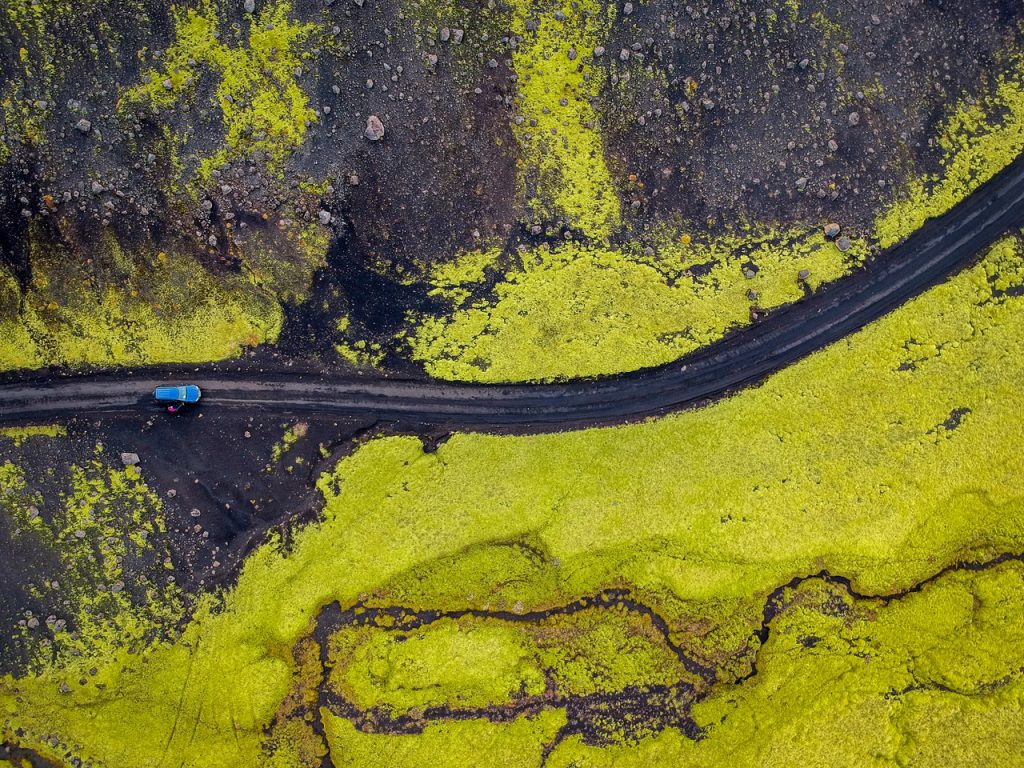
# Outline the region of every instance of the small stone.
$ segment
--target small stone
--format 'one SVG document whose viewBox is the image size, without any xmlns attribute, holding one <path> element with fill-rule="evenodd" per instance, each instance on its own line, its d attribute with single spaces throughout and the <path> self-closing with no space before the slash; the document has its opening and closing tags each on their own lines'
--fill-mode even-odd
<svg viewBox="0 0 1024 768">
<path fill-rule="evenodd" d="M 756 272 L 752 269 L 745 269 L 744 275 L 746 279 L 752 279 L 756 276 Z"/>
<path fill-rule="evenodd" d="M 805 190 L 809 181 L 809 179 L 805 177 L 801 177 L 796 180 L 796 188 L 801 191 Z"/>
<path fill-rule="evenodd" d="M 96 181 L 93 181 L 91 185 L 91 190 L 94 195 L 101 194 L 105 189 L 103 185 Z"/>
<path fill-rule="evenodd" d="M 255 8 L 255 0 L 244 0 L 244 5 L 243 5 L 245 12 L 250 14 L 254 12 Z"/>
<path fill-rule="evenodd" d="M 802 281 L 806 280 L 810 275 L 810 270 L 806 269 L 801 269 L 798 273 L 798 279 Z"/>
<path fill-rule="evenodd" d="M 207 238 L 208 245 L 212 247 L 216 247 L 218 242 L 216 235 L 212 234 Z"/>
<path fill-rule="evenodd" d="M 322 225 L 326 226 L 330 224 L 332 220 L 332 216 L 330 212 L 325 210 L 320 209 L 318 213 L 318 217 L 321 224 Z"/>
<path fill-rule="evenodd" d="M 62 694 L 69 694 L 71 689 L 66 682 L 62 682 L 59 687 L 59 692 Z"/>
<path fill-rule="evenodd" d="M 451 38 L 453 43 L 457 44 L 461 44 L 464 38 L 464 30 L 457 28 L 453 28 L 451 34 Z"/>
<path fill-rule="evenodd" d="M 834 140 L 829 140 L 828 147 L 831 152 L 835 152 L 838 151 L 839 147 L 838 143 Z"/>
<path fill-rule="evenodd" d="M 162 86 L 167 90 L 172 90 L 173 88 L 173 84 L 171 80 L 169 79 L 164 79 L 162 82 Z"/>
<path fill-rule="evenodd" d="M 195 518 L 199 518 L 201 515 L 201 511 L 197 508 L 193 508 L 190 512 L 191 517 Z"/>
<path fill-rule="evenodd" d="M 626 2 L 623 7 L 623 15 L 627 16 L 631 15 L 634 9 L 634 5 L 630 2 Z"/>
<path fill-rule="evenodd" d="M 30 617 L 27 622 L 28 629 L 34 629 L 38 628 L 40 624 L 39 620 L 35 617 Z"/>
<path fill-rule="evenodd" d="M 844 236 L 839 238 L 836 242 L 838 249 L 842 252 L 846 252 L 853 246 L 851 241 L 848 237 Z"/>
<path fill-rule="evenodd" d="M 571 61 L 576 59 L 578 54 L 574 47 L 570 47 L 567 54 L 569 60 Z"/>
<path fill-rule="evenodd" d="M 250 439 L 252 436 L 251 432 L 247 430 L 244 432 L 244 436 L 246 439 Z"/>
<path fill-rule="evenodd" d="M 881 18 L 876 14 L 871 14 L 870 18 L 872 25 L 877 26 L 881 24 Z"/>
<path fill-rule="evenodd" d="M 596 46 L 593 51 L 593 56 L 596 58 L 603 56 L 605 52 L 605 48 L 602 46 Z"/>
<path fill-rule="evenodd" d="M 139 464 L 140 458 L 137 453 L 124 452 L 120 454 L 120 458 L 124 466 L 133 466 Z"/>
<path fill-rule="evenodd" d="M 851 112 L 848 117 L 848 124 L 852 127 L 859 125 L 860 121 L 860 116 L 858 112 Z"/>
<path fill-rule="evenodd" d="M 827 238 L 832 239 L 837 238 L 841 231 L 841 228 L 839 224 L 835 223 L 828 223 L 824 228 L 824 233 Z"/>
<path fill-rule="evenodd" d="M 82 133 L 85 134 L 89 133 L 91 129 L 91 123 L 88 119 L 82 118 L 75 125 L 76 129 Z"/>
<path fill-rule="evenodd" d="M 440 31 L 439 37 L 442 42 L 448 42 L 451 37 L 451 30 L 447 27 L 443 27 Z"/>
<path fill-rule="evenodd" d="M 79 539 L 84 539 L 86 536 L 86 532 L 82 529 L 78 529 L 74 531 L 74 536 Z"/>
<path fill-rule="evenodd" d="M 747 293 L 747 298 L 752 301 L 755 301 L 758 297 L 757 291 L 750 289 Z"/>
<path fill-rule="evenodd" d="M 631 52 L 628 48 L 621 48 L 619 57 L 621 61 L 626 61 L 630 58 Z"/>
<path fill-rule="evenodd" d="M 802 69 L 806 69 L 809 65 L 810 62 L 808 58 L 804 58 L 799 62 L 798 66 Z"/>
<path fill-rule="evenodd" d="M 710 111 L 715 108 L 715 102 L 708 98 L 703 98 L 701 103 L 705 110 Z"/>
<path fill-rule="evenodd" d="M 367 119 L 367 124 L 364 133 L 364 137 L 371 141 L 379 141 L 385 136 L 385 128 L 381 120 L 375 115 L 370 115 Z"/>
</svg>

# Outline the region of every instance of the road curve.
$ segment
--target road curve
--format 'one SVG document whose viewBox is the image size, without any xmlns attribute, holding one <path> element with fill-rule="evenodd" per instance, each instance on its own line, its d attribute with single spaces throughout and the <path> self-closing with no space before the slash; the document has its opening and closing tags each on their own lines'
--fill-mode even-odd
<svg viewBox="0 0 1024 768">
<path fill-rule="evenodd" d="M 546 384 L 480 385 L 383 379 L 345 379 L 303 374 L 197 374 L 187 377 L 203 388 L 202 412 L 238 409 L 286 414 L 359 415 L 419 428 L 545 431 L 581 425 L 623 422 L 707 402 L 766 376 L 855 331 L 956 272 L 1011 229 L 1024 223 L 1024 154 L 949 213 L 929 221 L 911 237 L 851 275 L 790 306 L 776 310 L 763 320 L 677 361 L 655 368 L 593 380 Z M 130 415 L 155 412 L 149 393 L 168 378 L 157 367 L 129 373 L 90 374 L 38 381 L 30 379 L 0 386 L 0 423 L 54 420 L 99 413 Z"/>
</svg>

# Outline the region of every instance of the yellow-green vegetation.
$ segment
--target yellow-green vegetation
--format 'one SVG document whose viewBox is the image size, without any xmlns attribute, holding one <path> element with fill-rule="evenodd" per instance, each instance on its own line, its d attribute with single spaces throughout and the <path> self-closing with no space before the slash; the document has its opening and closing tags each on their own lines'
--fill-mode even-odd
<svg viewBox="0 0 1024 768">
<path fill-rule="evenodd" d="M 591 66 L 593 49 L 608 35 L 616 6 L 589 0 L 566 2 L 547 0 L 519 0 L 514 7 L 512 30 L 522 41 L 513 53 L 513 65 L 519 80 L 518 117 L 513 126 L 521 151 L 518 194 L 530 219 L 541 222 L 561 219 L 591 240 L 604 241 L 619 226 L 620 206 L 605 159 L 597 112 L 590 102 L 597 96 L 605 77 L 603 68 Z M 536 21 L 536 30 L 526 31 L 527 19 Z M 555 11 L 561 11 L 565 20 L 555 19 Z"/>
<path fill-rule="evenodd" d="M 1020 714 L 1024 693 L 1019 671 L 1024 661 L 1024 627 L 1018 618 L 1024 605 L 1024 570 L 1017 561 L 982 573 L 954 573 L 888 606 L 871 600 L 855 601 L 844 591 L 815 581 L 786 592 L 787 609 L 772 623 L 769 640 L 759 654 L 757 676 L 696 706 L 693 714 L 707 728 L 704 740 L 693 742 L 672 729 L 636 744 L 601 748 L 585 746 L 577 736 L 566 740 L 553 751 L 549 764 L 561 768 L 667 765 L 708 766 L 818 765 L 859 767 L 869 765 L 952 766 L 1019 765 L 1024 736 Z"/>
<path fill-rule="evenodd" d="M 483 300 L 459 310 L 449 317 L 423 318 L 410 343 L 414 359 L 421 360 L 433 377 L 494 382 L 608 374 L 667 362 L 717 339 L 732 329 L 748 324 L 753 313 L 794 301 L 804 296 L 804 286 L 811 289 L 846 274 L 866 256 L 867 244 L 859 240 L 844 254 L 820 232 L 779 234 L 751 232 L 741 236 L 710 239 L 662 237 L 655 256 L 646 256 L 639 248 L 615 249 L 566 244 L 554 250 L 544 247 L 521 253 L 521 263 L 498 283 L 493 301 Z M 467 286 L 485 276 L 482 268 L 450 278 L 436 287 L 462 305 L 469 294 Z M 805 280 L 797 279 L 804 268 L 809 273 Z"/>
<path fill-rule="evenodd" d="M 962 101 L 943 126 L 937 142 L 944 152 L 942 172 L 914 180 L 906 192 L 876 223 L 876 236 L 881 246 L 887 247 L 912 233 L 926 220 L 946 212 L 1012 161 L 1024 148 L 1024 56 L 1016 55 L 1006 73 L 998 77 L 991 92 L 979 101 Z"/>
<path fill-rule="evenodd" d="M 15 447 L 20 447 L 29 439 L 35 437 L 43 437 L 54 438 L 66 436 L 67 432 L 66 427 L 59 425 L 38 425 L 34 426 L 12 427 L 0 428 L 0 437 L 11 439 L 14 443 Z"/>
<path fill-rule="evenodd" d="M 249 24 L 247 45 L 231 45 L 225 41 L 226 35 L 219 22 L 215 4 L 207 0 L 199 9 L 174 6 L 175 42 L 163 53 L 160 69 L 149 70 L 143 83 L 125 93 L 126 103 L 168 109 L 190 103 L 205 71 L 210 71 L 218 78 L 214 97 L 223 119 L 225 148 L 201 160 L 199 171 L 200 179 L 209 178 L 209 172 L 234 155 L 260 151 L 266 154 L 272 168 L 279 169 L 284 158 L 304 141 L 308 124 L 317 119 L 306 95 L 297 82 L 296 71 L 310 55 L 303 46 L 317 31 L 316 25 L 296 22 L 290 18 L 292 8 L 289 0 L 280 0 L 265 7 Z"/>
<path fill-rule="evenodd" d="M 354 366 L 361 367 L 372 367 L 378 365 L 383 358 L 384 352 L 381 344 L 377 342 L 369 342 L 364 339 L 357 338 L 352 340 L 343 336 L 335 345 L 335 349 L 340 357 Z M 340 333 L 344 334 L 350 329 L 350 319 L 346 316 L 337 321 L 336 328 Z"/>
<path fill-rule="evenodd" d="M 0 369 L 34 368 L 46 365 L 128 365 L 161 362 L 200 362 L 236 356 L 246 347 L 276 340 L 284 321 L 281 301 L 298 299 L 307 292 L 314 270 L 323 263 L 327 237 L 311 228 L 284 239 L 282 246 L 296 251 L 289 257 L 259 241 L 237 253 L 241 271 L 211 271 L 190 253 L 141 247 L 128 254 L 113 236 L 105 236 L 93 252 L 92 264 L 72 259 L 61 246 L 45 245 L 46 239 L 32 232 L 29 241 L 33 280 L 23 292 L 12 274 L 0 265 Z"/>
<path fill-rule="evenodd" d="M 564 713 L 551 711 L 543 712 L 533 718 L 520 718 L 509 724 L 495 724 L 479 719 L 428 726 L 421 735 L 392 736 L 363 733 L 357 730 L 346 720 L 324 711 L 323 717 L 332 760 L 335 766 L 387 766 L 391 768 L 432 768 L 440 764 L 452 768 L 477 768 L 485 765 L 512 768 L 535 768 L 541 764 L 543 744 L 552 741 L 565 722 Z"/>
<path fill-rule="evenodd" d="M 33 665 L 42 666 L 58 665 L 68 677 L 88 663 L 91 667 L 115 648 L 137 650 L 142 643 L 152 641 L 154 634 L 170 630 L 183 613 L 179 590 L 168 577 L 173 566 L 167 552 L 156 549 L 150 539 L 165 532 L 162 502 L 148 487 L 137 466 L 113 468 L 99 445 L 91 462 L 71 467 L 66 489 L 56 498 L 48 498 L 36 486 L 46 478 L 27 475 L 21 467 L 11 462 L 0 465 L 0 513 L 7 518 L 17 545 L 55 554 L 61 568 L 30 589 L 32 594 L 55 609 L 44 625 L 37 619 L 35 627 L 23 621 L 19 632 L 33 650 Z M 116 673 L 108 669 L 98 682 L 105 687 Z M 87 695 L 98 695 L 92 687 Z"/>
<path fill-rule="evenodd" d="M 276 465 L 291 449 L 299 440 L 307 434 L 309 425 L 303 422 L 299 422 L 286 429 L 280 442 L 274 444 L 272 448 L 271 461 L 272 465 Z"/>
<path fill-rule="evenodd" d="M 548 692 L 560 696 L 584 696 L 596 693 L 621 691 L 628 686 L 669 685 L 691 677 L 646 616 L 637 616 L 617 604 L 527 623 L 495 618 L 446 618 L 416 630 L 404 631 L 399 620 L 396 626 L 369 626 L 341 629 L 330 638 L 331 689 L 362 710 L 383 707 L 400 716 L 419 708 L 445 706 L 461 709 L 510 706 L 525 698 L 538 697 Z"/>
<path fill-rule="evenodd" d="M 286 552 L 271 542 L 252 553 L 223 602 L 205 596 L 179 638 L 130 655 L 106 649 L 101 671 L 113 681 L 102 699 L 72 685 L 66 695 L 58 687 L 67 674 L 61 663 L 0 684 L 5 738 L 43 750 L 53 733 L 70 752 L 108 767 L 160 765 L 170 753 L 178 764 L 239 767 L 260 764 L 264 748 L 284 763 L 291 741 L 265 742 L 266 729 L 290 692 L 298 667 L 291 650 L 309 634 L 322 607 L 333 601 L 446 609 L 541 610 L 611 587 L 623 587 L 665 618 L 675 642 L 719 670 L 721 688 L 698 715 L 701 725 L 716 727 L 700 750 L 737 749 L 728 734 L 742 732 L 743 709 L 721 726 L 722 708 L 759 684 L 756 677 L 736 689 L 728 680 L 748 672 L 766 596 L 793 577 L 827 571 L 847 577 L 864 594 L 887 594 L 910 588 L 951 564 L 1024 550 L 1024 480 L 1020 457 L 1024 362 L 1024 299 L 1009 289 L 1024 283 L 1024 247 L 1010 238 L 975 266 L 850 338 L 774 375 L 766 384 L 705 409 L 626 427 L 523 437 L 458 434 L 429 455 L 415 438 L 371 440 L 320 480 L 325 503 L 322 520 L 295 533 Z M 1010 619 L 977 624 L 984 637 L 947 631 L 962 599 L 946 594 L 916 614 L 934 633 L 899 618 L 877 641 L 899 643 L 935 660 L 927 674 L 957 685 L 1006 679 L 1006 685 L 972 698 L 934 689 L 939 708 L 961 707 L 977 723 L 985 706 L 1002 723 L 999 704 L 1020 686 Z M 356 734 L 349 724 L 325 715 L 331 747 L 369 766 L 393 749 L 392 765 L 461 759 L 489 744 L 527 756 L 523 734 L 535 721 L 479 725 L 486 736 L 467 740 L 460 724 L 429 724 L 422 737 Z M 971 740 L 931 719 L 930 741 L 907 742 L 906 749 L 976 750 Z M 787 683 L 794 692 L 808 673 L 802 701 L 813 708 L 821 679 L 783 646 L 778 655 L 794 677 Z M 898 692 L 908 729 L 929 721 L 924 699 Z M 835 676 L 834 693 L 855 699 L 862 687 L 853 674 Z M 869 708 L 847 710 L 835 723 L 861 729 Z M 792 749 L 813 742 L 816 732 L 793 721 Z M 975 650 L 998 649 L 1003 657 L 968 662 Z M 871 743 L 846 741 L 863 759 L 869 763 Z M 778 675 L 762 692 L 769 702 L 784 681 Z M 845 652 L 841 637 L 824 645 Z M 843 662 L 869 666 L 862 656 Z"/>
<path fill-rule="evenodd" d="M 569 243 L 550 250 L 545 247 L 522 252 L 522 262 L 506 273 L 490 297 L 466 305 L 471 284 L 483 280 L 485 265 L 452 280 L 435 281 L 434 294 L 449 297 L 454 310 L 449 316 L 416 316 L 409 341 L 412 354 L 432 376 L 448 379 L 496 382 L 566 378 L 614 373 L 662 364 L 718 339 L 728 331 L 750 323 L 760 312 L 800 299 L 804 290 L 841 277 L 864 261 L 873 245 L 888 247 L 920 227 L 926 219 L 945 212 L 1008 163 L 1024 148 L 1024 57 L 1017 57 L 986 98 L 973 103 L 965 99 L 945 124 L 938 141 L 944 153 L 943 171 L 931 178 L 920 178 L 877 219 L 873 241 L 853 237 L 851 250 L 844 255 L 817 230 L 774 232 L 754 226 L 712 239 L 666 226 L 648 237 L 656 255 L 646 258 L 635 244 L 619 248 Z M 538 77 L 533 89 L 556 101 L 544 104 L 546 121 L 559 119 L 559 90 Z M 548 148 L 536 156 L 524 151 L 522 179 L 529 179 L 529 170 L 561 157 Z M 561 70 L 577 71 L 563 52 L 551 59 Z M 590 156 L 569 143 L 571 162 Z M 569 100 L 574 109 L 587 110 L 588 101 Z M 796 280 L 802 269 L 809 270 L 807 281 Z M 471 261 L 488 252 L 497 260 L 498 250 L 476 253 Z M 517 131 L 538 132 L 526 122 Z M 593 24 L 598 17 L 583 11 L 579 12 Z M 757 275 L 745 280 L 746 270 L 752 266 Z M 534 45 L 544 41 L 541 24 Z M 522 80 L 527 94 L 534 80 Z M 590 167 L 587 161 L 577 163 L 581 172 Z M 570 182 L 558 188 L 576 189 Z M 532 48 L 523 45 L 520 57 Z"/>
</svg>

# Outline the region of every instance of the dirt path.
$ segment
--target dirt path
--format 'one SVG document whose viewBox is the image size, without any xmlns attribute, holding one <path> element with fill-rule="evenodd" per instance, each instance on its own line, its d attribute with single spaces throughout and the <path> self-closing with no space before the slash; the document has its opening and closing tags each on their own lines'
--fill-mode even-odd
<svg viewBox="0 0 1024 768">
<path fill-rule="evenodd" d="M 586 425 L 623 422 L 705 403 L 763 378 L 870 323 L 959 270 L 1013 228 L 1024 224 L 1024 155 L 946 215 L 927 222 L 916 234 L 852 275 L 822 289 L 815 294 L 678 361 L 660 367 L 595 380 L 547 384 L 482 385 L 379 379 L 344 379 L 304 372 L 212 374 L 213 367 L 199 368 L 187 378 L 204 388 L 202 406 L 182 416 L 187 419 L 209 409 L 234 409 L 282 414 L 367 415 L 408 428 L 540 431 Z M 157 384 L 166 382 L 166 367 L 129 371 L 29 378 L 0 387 L 0 423 L 63 419 L 82 414 L 147 415 L 155 410 L 149 394 Z"/>
</svg>

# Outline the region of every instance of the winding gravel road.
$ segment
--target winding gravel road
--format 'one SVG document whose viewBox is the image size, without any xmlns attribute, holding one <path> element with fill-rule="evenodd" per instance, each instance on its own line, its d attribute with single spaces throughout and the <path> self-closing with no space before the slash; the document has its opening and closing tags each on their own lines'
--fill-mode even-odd
<svg viewBox="0 0 1024 768">
<path fill-rule="evenodd" d="M 204 388 L 201 410 L 244 409 L 284 414 L 369 415 L 380 421 L 430 428 L 544 431 L 580 425 L 622 422 L 703 403 L 754 382 L 855 331 L 961 269 L 1008 231 L 1024 224 L 1024 154 L 948 214 L 927 222 L 918 232 L 859 271 L 790 306 L 774 311 L 766 319 L 671 364 L 627 374 L 571 383 L 504 385 L 476 385 L 382 379 L 362 380 L 298 374 L 195 374 L 188 377 Z M 0 387 L 0 423 L 63 419 L 94 414 L 148 415 L 156 410 L 149 393 L 166 380 L 156 368 L 128 372 L 25 380 Z"/>
</svg>

